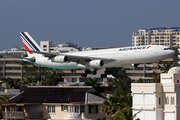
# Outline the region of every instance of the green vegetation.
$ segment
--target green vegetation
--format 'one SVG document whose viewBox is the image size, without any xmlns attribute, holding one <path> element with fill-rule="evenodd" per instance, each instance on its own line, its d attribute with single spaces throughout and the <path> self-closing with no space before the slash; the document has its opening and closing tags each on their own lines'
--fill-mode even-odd
<svg viewBox="0 0 180 120">
<path fill-rule="evenodd" d="M 137 113 L 133 116 L 132 115 L 132 105 L 131 88 L 131 83 L 135 81 L 133 80 L 132 80 L 127 76 L 126 71 L 123 67 L 122 69 L 118 71 L 118 73 L 121 77 L 118 79 L 109 79 L 108 81 L 108 85 L 113 87 L 113 89 L 110 93 L 110 95 L 107 100 L 106 99 L 103 103 L 102 111 L 100 112 L 106 113 L 106 115 L 116 120 L 132 120 L 134 116 L 135 117 Z M 143 81 L 142 79 L 141 81 Z"/>
<path fill-rule="evenodd" d="M 163 70 L 163 73 L 168 73 L 169 69 L 173 67 L 173 64 L 169 62 L 166 62 L 166 63 L 162 65 L 161 70 Z"/>
<path fill-rule="evenodd" d="M 2 104 L 8 104 L 9 102 L 7 98 L 2 96 L 0 96 L 0 119 L 2 117 L 3 113 L 1 112 L 3 112 L 2 108 Z"/>
</svg>

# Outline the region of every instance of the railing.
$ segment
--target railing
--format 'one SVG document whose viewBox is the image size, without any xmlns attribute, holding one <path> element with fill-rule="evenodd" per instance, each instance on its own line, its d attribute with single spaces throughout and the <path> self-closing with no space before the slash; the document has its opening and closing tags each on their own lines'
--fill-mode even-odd
<svg viewBox="0 0 180 120">
<path fill-rule="evenodd" d="M 25 114 L 24 112 L 13 112 L 7 111 L 9 112 L 3 112 L 3 118 L 16 119 L 21 119 L 28 118 L 32 119 L 39 118 L 43 118 L 43 112 L 42 111 L 38 112 L 30 112 Z"/>
<path fill-rule="evenodd" d="M 9 112 L 3 112 L 3 118 L 16 119 L 24 119 L 25 115 L 24 112 L 11 112 L 7 111 Z"/>
</svg>

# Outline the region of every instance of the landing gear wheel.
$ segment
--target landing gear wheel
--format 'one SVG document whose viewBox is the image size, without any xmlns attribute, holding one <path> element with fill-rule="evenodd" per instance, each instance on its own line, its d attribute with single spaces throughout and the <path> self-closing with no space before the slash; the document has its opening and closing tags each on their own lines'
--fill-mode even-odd
<svg viewBox="0 0 180 120">
<path fill-rule="evenodd" d="M 86 69 L 85 72 L 85 74 L 91 74 L 92 72 L 88 69 Z"/>
<path fill-rule="evenodd" d="M 101 78 L 107 78 L 107 74 L 101 74 Z"/>
<path fill-rule="evenodd" d="M 92 71 L 92 75 L 96 75 L 97 73 L 97 71 Z"/>
</svg>

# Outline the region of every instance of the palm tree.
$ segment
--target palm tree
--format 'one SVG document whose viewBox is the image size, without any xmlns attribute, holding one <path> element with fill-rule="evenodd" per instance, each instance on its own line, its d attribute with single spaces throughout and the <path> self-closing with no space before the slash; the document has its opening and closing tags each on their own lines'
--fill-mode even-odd
<svg viewBox="0 0 180 120">
<path fill-rule="evenodd" d="M 84 85 L 85 86 L 92 86 L 95 90 L 99 92 L 103 92 L 104 90 L 104 86 L 101 87 L 102 83 L 99 83 L 97 79 L 93 79 L 89 77 L 88 79 L 89 80 L 85 82 Z"/>
<path fill-rule="evenodd" d="M 159 83 L 160 81 L 160 74 L 153 71 L 152 76 L 152 82 L 155 83 Z"/>
<path fill-rule="evenodd" d="M 132 116 L 132 108 L 130 107 L 126 107 L 122 109 L 118 109 L 116 113 L 112 116 L 114 119 L 123 120 L 133 120 L 133 119 L 137 114 L 141 112 L 141 111 L 138 112 Z"/>
<path fill-rule="evenodd" d="M 93 79 L 89 77 L 88 79 L 89 80 L 85 82 L 84 85 L 85 86 L 87 86 L 98 87 L 102 85 L 103 84 L 99 83 L 97 79 Z"/>
<path fill-rule="evenodd" d="M 170 71 L 168 70 L 174 66 L 169 62 L 166 62 L 166 63 L 162 65 L 161 70 L 163 70 L 163 73 L 168 73 L 166 72 Z"/>
<path fill-rule="evenodd" d="M 8 104 L 9 103 L 8 99 L 2 96 L 0 96 L 0 118 L 1 118 L 3 114 L 2 113 L 3 109 L 2 111 L 2 104 Z"/>
<path fill-rule="evenodd" d="M 114 115 L 119 108 L 120 107 L 120 103 L 117 97 L 115 96 L 109 96 L 109 99 L 104 101 L 103 104 L 101 112 L 106 113 L 106 115 L 112 117 L 110 116 Z"/>
<path fill-rule="evenodd" d="M 47 85 L 57 85 L 59 81 L 60 82 L 62 79 L 62 77 L 63 73 L 60 73 L 62 72 L 54 69 L 49 69 L 49 70 L 46 74 L 44 78 L 44 81 L 43 82 Z"/>
<path fill-rule="evenodd" d="M 122 68 L 117 72 L 118 76 L 119 74 L 121 79 L 128 78 L 127 74 L 126 73 L 126 69 L 124 68 Z"/>
</svg>

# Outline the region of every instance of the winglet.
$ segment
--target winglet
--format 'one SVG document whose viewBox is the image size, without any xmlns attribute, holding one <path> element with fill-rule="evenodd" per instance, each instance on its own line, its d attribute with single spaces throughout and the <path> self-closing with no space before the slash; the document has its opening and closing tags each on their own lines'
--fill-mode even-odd
<svg viewBox="0 0 180 120">
<path fill-rule="evenodd" d="M 17 45 L 14 46 L 19 50 L 24 50 L 22 49 Z"/>
</svg>

